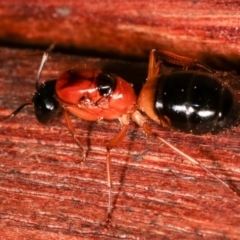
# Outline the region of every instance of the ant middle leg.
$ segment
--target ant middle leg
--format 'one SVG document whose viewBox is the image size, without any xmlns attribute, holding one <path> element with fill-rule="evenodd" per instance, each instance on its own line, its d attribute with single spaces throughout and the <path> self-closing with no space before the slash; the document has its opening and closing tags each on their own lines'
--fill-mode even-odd
<svg viewBox="0 0 240 240">
<path fill-rule="evenodd" d="M 108 194 L 108 202 L 107 215 L 107 219 L 106 224 L 108 228 L 111 225 L 112 209 L 113 208 L 112 203 L 112 184 L 111 167 L 110 150 L 115 147 L 122 141 L 125 136 L 128 129 L 129 121 L 129 116 L 127 115 L 123 115 L 123 116 L 119 118 L 119 120 L 122 126 L 121 130 L 120 130 L 116 136 L 112 138 L 106 147 L 107 152 L 106 155 L 106 160 L 107 176 Z"/>
</svg>

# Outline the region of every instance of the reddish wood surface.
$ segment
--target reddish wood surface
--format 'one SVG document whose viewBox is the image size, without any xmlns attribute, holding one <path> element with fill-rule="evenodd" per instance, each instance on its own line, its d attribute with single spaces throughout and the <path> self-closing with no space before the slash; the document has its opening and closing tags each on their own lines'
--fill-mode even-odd
<svg viewBox="0 0 240 240">
<path fill-rule="evenodd" d="M 178 133 L 157 125 L 151 122 L 153 128 L 159 135 L 196 159 L 215 174 L 234 188 L 238 195 L 227 189 L 201 169 L 188 162 L 158 141 L 148 138 L 132 123 L 125 139 L 117 148 L 111 151 L 114 207 L 112 219 L 112 227 L 105 229 L 107 199 L 105 147 L 108 142 L 118 131 L 120 126 L 117 121 L 103 121 L 91 123 L 72 117 L 78 136 L 84 148 L 89 150 L 86 162 L 80 164 L 79 150 L 68 131 L 62 118 L 54 120 L 51 124 L 42 125 L 35 119 L 32 108 L 28 107 L 17 116 L 4 122 L 0 122 L 0 217 L 1 239 L 110 239 L 114 238 L 145 239 L 239 239 L 240 231 L 240 153 L 240 126 L 214 136 L 210 135 L 196 136 Z M 35 56 L 33 51 L 1 48 L 0 89 L 0 117 L 5 116 L 27 99 L 31 99 L 35 84 L 34 83 L 41 55 Z M 63 71 L 71 67 L 84 66 L 107 69 L 132 82 L 143 83 L 146 76 L 147 64 L 87 58 L 52 53 L 42 75 L 42 80 L 55 78 Z M 225 77 L 238 93 L 240 88 L 239 77 L 228 73 Z"/>
<path fill-rule="evenodd" d="M 82 51 L 99 52 L 106 55 L 111 55 L 139 57 L 147 59 L 149 50 L 153 48 L 160 48 L 213 63 L 222 67 L 233 67 L 238 68 L 240 57 L 240 35 L 239 24 L 240 2 L 227 0 L 220 1 L 216 0 L 212 1 L 206 0 L 197 1 L 187 0 L 172 0 L 168 1 L 162 0 L 119 0 L 115 1 L 101 0 L 77 1 L 53 0 L 33 1 L 35 0 L 23 1 L 10 0 L 0 2 L 0 41 L 8 43 L 49 46 L 52 42 L 56 42 L 58 46 Z"/>
</svg>

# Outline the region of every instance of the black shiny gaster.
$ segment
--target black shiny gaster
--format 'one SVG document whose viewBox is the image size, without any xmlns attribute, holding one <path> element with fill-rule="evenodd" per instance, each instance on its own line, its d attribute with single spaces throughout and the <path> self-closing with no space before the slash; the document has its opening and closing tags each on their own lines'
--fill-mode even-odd
<svg viewBox="0 0 240 240">
<path fill-rule="evenodd" d="M 226 85 L 220 82 L 217 78 L 212 75 L 204 73 L 191 71 L 180 71 L 160 76 L 158 80 L 158 84 L 155 97 L 155 111 L 159 118 L 175 129 L 184 132 L 196 134 L 203 134 L 208 132 L 215 133 L 234 124 L 238 117 L 238 104 L 235 96 L 230 88 Z"/>
</svg>

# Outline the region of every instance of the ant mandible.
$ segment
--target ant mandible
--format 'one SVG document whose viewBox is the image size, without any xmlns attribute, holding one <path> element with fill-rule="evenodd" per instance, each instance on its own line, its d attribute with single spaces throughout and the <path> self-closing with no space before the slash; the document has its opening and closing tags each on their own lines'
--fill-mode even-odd
<svg viewBox="0 0 240 240">
<path fill-rule="evenodd" d="M 110 73 L 106 73 L 99 70 L 77 69 L 72 69 L 64 73 L 57 79 L 49 80 L 39 85 L 40 75 L 48 57 L 48 53 L 44 53 L 36 78 L 36 89 L 31 102 L 24 103 L 9 115 L 1 120 L 5 120 L 18 114 L 26 105 L 33 105 L 37 120 L 42 123 L 47 123 L 62 112 L 68 128 L 75 141 L 81 150 L 84 161 L 86 154 L 76 136 L 69 114 L 70 113 L 84 120 L 95 121 L 103 119 L 111 120 L 118 119 L 122 127 L 118 134 L 110 140 L 106 148 L 106 161 L 108 193 L 107 224 L 109 225 L 111 220 L 112 206 L 111 192 L 112 188 L 110 150 L 122 141 L 127 131 L 131 119 L 139 125 L 147 135 L 158 139 L 182 156 L 206 171 L 225 186 L 231 189 L 229 185 L 216 176 L 197 161 L 181 151 L 152 131 L 147 118 L 140 112 L 144 112 L 147 116 L 163 126 L 167 126 L 180 131 L 196 134 L 203 134 L 209 132 L 215 133 L 234 124 L 238 116 L 238 109 L 236 97 L 230 87 L 224 84 L 214 76 L 214 71 L 201 63 L 186 57 L 180 56 L 167 51 L 157 50 L 153 49 L 150 53 L 147 82 L 144 84 L 138 99 L 130 83 L 119 77 Z M 161 73 L 163 65 L 167 63 L 187 69 L 194 69 L 185 71 L 183 69 L 165 74 Z"/>
</svg>

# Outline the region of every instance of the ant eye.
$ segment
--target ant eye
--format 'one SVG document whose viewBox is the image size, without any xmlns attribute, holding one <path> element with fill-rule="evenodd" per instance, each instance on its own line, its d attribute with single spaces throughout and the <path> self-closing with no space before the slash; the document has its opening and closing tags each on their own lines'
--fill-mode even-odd
<svg viewBox="0 0 240 240">
<path fill-rule="evenodd" d="M 108 96 L 112 93 L 113 93 L 116 87 L 116 81 L 115 77 L 108 74 L 102 73 L 100 73 L 97 78 L 97 87 L 101 96 L 105 97 Z"/>
</svg>

